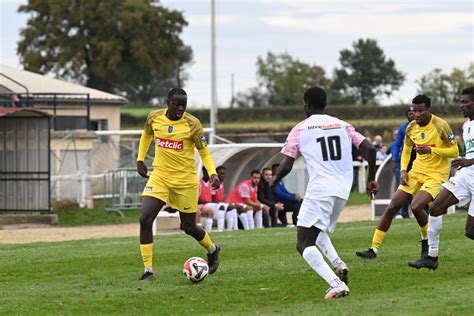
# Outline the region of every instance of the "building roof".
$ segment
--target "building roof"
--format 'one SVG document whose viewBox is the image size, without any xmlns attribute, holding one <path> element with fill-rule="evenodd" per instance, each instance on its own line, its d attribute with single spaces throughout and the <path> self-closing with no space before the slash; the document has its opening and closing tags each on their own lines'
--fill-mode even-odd
<svg viewBox="0 0 474 316">
<path fill-rule="evenodd" d="M 47 76 L 16 68 L 0 64 L 0 82 L 1 90 L 9 90 L 12 92 L 20 94 L 26 94 L 25 86 L 27 88 L 29 94 L 58 94 L 60 99 L 86 99 L 88 93 L 91 101 L 102 101 L 106 103 L 123 104 L 128 102 L 126 98 L 98 90 L 52 78 Z M 62 94 L 78 94 L 76 95 L 60 95 Z"/>
<path fill-rule="evenodd" d="M 23 117 L 28 116 L 50 116 L 50 115 L 46 113 L 33 108 L 12 107 L 0 107 L 0 117 L 7 116 Z"/>
</svg>

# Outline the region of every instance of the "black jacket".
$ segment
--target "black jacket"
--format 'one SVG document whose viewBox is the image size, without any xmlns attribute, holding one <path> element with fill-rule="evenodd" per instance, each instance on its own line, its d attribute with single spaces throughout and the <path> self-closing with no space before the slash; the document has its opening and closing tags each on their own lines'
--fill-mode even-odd
<svg viewBox="0 0 474 316">
<path fill-rule="evenodd" d="M 258 191 L 257 195 L 258 199 L 260 202 L 273 208 L 275 205 L 276 201 L 273 200 L 273 195 L 272 191 L 268 182 L 267 182 L 262 178 L 259 183 L 258 186 Z"/>
</svg>

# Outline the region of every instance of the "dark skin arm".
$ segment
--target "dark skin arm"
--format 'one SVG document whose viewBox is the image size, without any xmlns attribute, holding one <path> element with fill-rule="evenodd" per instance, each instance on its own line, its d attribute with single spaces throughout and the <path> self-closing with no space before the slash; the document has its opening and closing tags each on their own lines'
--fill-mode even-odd
<svg viewBox="0 0 474 316">
<path fill-rule="evenodd" d="M 137 171 L 139 175 L 145 178 L 149 178 L 149 176 L 147 174 L 148 171 L 146 166 L 143 161 L 137 161 Z"/>
<path fill-rule="evenodd" d="M 452 165 L 452 167 L 460 169 L 466 167 L 470 167 L 468 166 L 474 165 L 474 158 L 470 159 L 464 158 L 455 158 L 457 159 L 453 159 L 451 163 Z"/>
<path fill-rule="evenodd" d="M 365 140 L 358 146 L 364 149 L 366 158 L 368 163 L 368 169 L 367 188 L 367 192 L 368 196 L 372 198 L 379 190 L 379 186 L 375 178 L 376 156 L 376 151 L 373 145 L 369 141 Z"/>
<path fill-rule="evenodd" d="M 218 176 L 216 175 L 218 174 L 212 174 L 210 177 L 210 182 L 213 189 L 218 189 L 220 187 L 221 183 L 221 182 Z"/>
<path fill-rule="evenodd" d="M 276 175 L 275 178 L 270 181 L 270 185 L 272 189 L 280 182 L 282 178 L 283 178 L 291 172 L 295 159 L 291 157 L 287 156 L 285 156 L 285 157 L 282 162 L 281 162 Z"/>
</svg>

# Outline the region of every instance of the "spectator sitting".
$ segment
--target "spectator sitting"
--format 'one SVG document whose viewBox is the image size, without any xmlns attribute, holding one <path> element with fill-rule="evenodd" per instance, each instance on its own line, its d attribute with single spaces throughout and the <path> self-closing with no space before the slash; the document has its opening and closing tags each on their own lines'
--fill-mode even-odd
<svg viewBox="0 0 474 316">
<path fill-rule="evenodd" d="M 19 98 L 17 94 L 11 94 L 9 97 L 10 100 L 5 102 L 4 103 L 4 107 L 21 107 L 22 105 Z"/>
<path fill-rule="evenodd" d="M 263 226 L 263 218 L 262 211 L 269 212 L 270 207 L 261 203 L 257 198 L 258 185 L 262 176 L 258 170 L 253 170 L 250 175 L 250 179 L 242 181 L 234 188 L 227 198 L 227 203 L 239 206 L 237 210 L 239 214 L 238 216 L 242 225 L 245 230 L 249 229 L 262 228 Z M 253 216 L 255 211 L 255 217 Z"/>
<path fill-rule="evenodd" d="M 381 135 L 376 135 L 374 139 L 374 140 L 373 144 L 376 150 L 380 150 L 383 145 L 383 139 Z"/>
<path fill-rule="evenodd" d="M 199 200 L 201 204 L 200 211 L 202 217 L 204 221 L 204 228 L 207 232 L 212 230 L 213 219 L 217 220 L 217 231 L 223 231 L 225 222 L 226 220 L 228 230 L 232 230 L 237 219 L 237 212 L 235 208 L 226 203 L 225 204 L 224 193 L 225 167 L 219 165 L 216 169 L 217 174 L 221 183 L 220 187 L 217 189 L 213 189 L 210 184 L 207 170 L 204 167 L 202 168 L 203 176 L 200 181 L 199 188 L 200 191 Z"/>
<path fill-rule="evenodd" d="M 288 224 L 286 216 L 286 212 L 292 212 L 292 219 L 293 225 L 297 225 L 297 218 L 301 205 L 303 198 L 299 193 L 294 194 L 289 192 L 284 185 L 283 181 L 278 182 L 274 187 L 273 194 L 274 200 L 283 203 L 284 209 L 278 212 L 278 218 L 281 222 L 282 226 L 287 226 Z M 272 170 L 273 174 L 276 174 L 279 166 L 279 164 L 272 164 Z"/>
<path fill-rule="evenodd" d="M 382 160 L 382 161 L 386 159 L 387 155 L 387 148 L 386 146 L 382 146 L 376 153 L 376 159 L 378 160 Z"/>
<path fill-rule="evenodd" d="M 257 195 L 260 202 L 270 207 L 269 213 L 270 219 L 270 224 L 268 220 L 268 216 L 264 216 L 264 227 L 277 227 L 277 213 L 284 210 L 284 205 L 280 202 L 274 201 L 273 194 L 269 182 L 273 174 L 271 168 L 264 168 L 262 171 L 262 176 L 261 180 L 258 185 L 258 191 Z"/>
</svg>

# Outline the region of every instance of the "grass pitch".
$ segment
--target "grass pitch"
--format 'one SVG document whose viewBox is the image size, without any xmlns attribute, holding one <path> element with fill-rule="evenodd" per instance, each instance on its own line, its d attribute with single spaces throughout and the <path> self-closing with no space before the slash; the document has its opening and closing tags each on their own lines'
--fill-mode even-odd
<svg viewBox="0 0 474 316">
<path fill-rule="evenodd" d="M 182 276 L 181 268 L 186 259 L 192 256 L 205 257 L 205 251 L 189 237 L 183 234 L 158 236 L 155 241 L 155 270 L 157 281 L 143 284 L 137 281 L 143 270 L 138 248 L 138 238 L 122 238 L 21 245 L 0 245 L 0 314 L 27 314 L 31 315 L 72 314 L 176 315 L 209 314 L 277 314 L 332 315 L 350 314 L 357 315 L 472 315 L 474 308 L 472 293 L 474 281 L 473 241 L 464 237 L 465 213 L 445 217 L 441 239 L 440 266 L 437 271 L 417 270 L 407 267 L 407 261 L 419 257 L 419 231 L 414 219 L 395 220 L 377 259 L 368 262 L 356 257 L 354 251 L 368 248 L 376 223 L 364 222 L 339 224 L 337 230 L 332 236 L 333 242 L 350 269 L 350 296 L 329 302 L 323 299 L 327 285 L 310 268 L 295 250 L 295 228 L 281 228 L 247 231 L 214 233 L 210 236 L 222 246 L 221 265 L 216 274 L 209 276 L 202 284 L 191 284 Z"/>
</svg>

